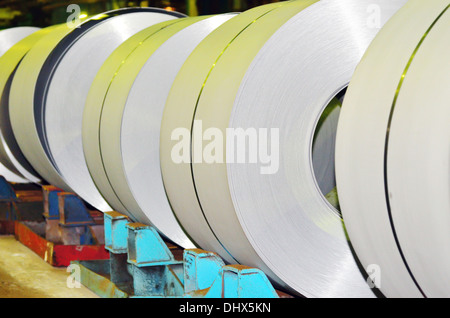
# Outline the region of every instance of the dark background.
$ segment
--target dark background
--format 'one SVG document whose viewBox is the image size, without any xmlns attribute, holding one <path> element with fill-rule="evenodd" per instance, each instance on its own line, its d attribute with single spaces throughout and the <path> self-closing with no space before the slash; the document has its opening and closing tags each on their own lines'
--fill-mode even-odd
<svg viewBox="0 0 450 318">
<path fill-rule="evenodd" d="M 73 0 L 69 1 L 59 0 L 0 0 L 0 29 L 18 26 L 32 26 L 43 27 L 66 22 L 71 12 L 67 12 L 68 5 L 73 4 L 79 5 L 83 14 L 92 15 L 115 9 L 127 7 L 152 7 L 165 8 L 184 13 L 191 16 L 223 13 L 232 12 L 241 12 L 254 7 L 273 2 L 277 2 L 281 0 L 148 0 L 144 1 L 110 0 Z"/>
</svg>

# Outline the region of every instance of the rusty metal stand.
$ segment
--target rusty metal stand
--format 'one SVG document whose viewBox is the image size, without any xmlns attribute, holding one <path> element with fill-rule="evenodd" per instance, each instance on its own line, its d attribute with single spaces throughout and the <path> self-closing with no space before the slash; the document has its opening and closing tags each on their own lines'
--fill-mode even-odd
<svg viewBox="0 0 450 318">
<path fill-rule="evenodd" d="M 0 235 L 14 235 L 15 221 L 41 222 L 44 220 L 42 216 L 42 191 L 34 185 L 9 184 L 3 176 L 0 176 Z"/>
<path fill-rule="evenodd" d="M 40 200 L 36 201 L 36 205 L 33 210 L 20 205 L 21 198 L 29 198 L 31 194 L 15 191 L 5 180 L 3 185 L 0 178 L 0 189 L 10 197 L 3 199 L 11 208 L 13 227 L 11 234 L 15 235 L 16 239 L 29 248 L 50 264 L 54 266 L 68 266 L 72 260 L 109 259 L 109 253 L 104 250 L 103 219 L 102 213 L 88 210 L 81 199 L 73 193 L 68 193 L 51 186 L 43 186 L 38 192 Z"/>
</svg>

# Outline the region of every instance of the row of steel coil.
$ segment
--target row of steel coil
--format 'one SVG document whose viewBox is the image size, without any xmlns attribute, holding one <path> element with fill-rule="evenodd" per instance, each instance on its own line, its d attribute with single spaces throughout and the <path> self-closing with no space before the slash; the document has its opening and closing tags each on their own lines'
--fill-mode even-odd
<svg viewBox="0 0 450 318">
<path fill-rule="evenodd" d="M 78 195 L 101 212 L 119 211 L 135 221 L 154 226 L 165 238 L 184 248 L 200 248 L 218 253 L 225 261 L 261 268 L 278 288 L 305 297 L 449 297 L 450 239 L 450 61 L 450 2 L 446 0 L 296 0 L 272 3 L 239 13 L 194 17 L 154 8 L 125 8 L 89 17 L 78 25 L 64 24 L 45 28 L 21 27 L 0 31 L 0 172 L 8 181 L 50 184 Z"/>
</svg>

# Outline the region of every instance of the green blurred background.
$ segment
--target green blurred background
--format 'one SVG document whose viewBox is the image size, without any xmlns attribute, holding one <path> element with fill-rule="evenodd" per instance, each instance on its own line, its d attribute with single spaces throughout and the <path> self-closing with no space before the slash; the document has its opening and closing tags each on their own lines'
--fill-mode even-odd
<svg viewBox="0 0 450 318">
<path fill-rule="evenodd" d="M 65 22 L 70 14 L 67 11 L 67 7 L 71 4 L 76 4 L 80 6 L 83 15 L 92 15 L 115 9 L 127 7 L 153 7 L 164 8 L 184 13 L 191 16 L 223 13 L 230 12 L 241 12 L 254 7 L 273 2 L 278 2 L 281 0 L 155 0 L 137 1 L 115 0 L 74 0 L 70 1 L 44 0 L 0 0 L 0 29 L 18 26 L 32 26 L 43 27 Z"/>
</svg>

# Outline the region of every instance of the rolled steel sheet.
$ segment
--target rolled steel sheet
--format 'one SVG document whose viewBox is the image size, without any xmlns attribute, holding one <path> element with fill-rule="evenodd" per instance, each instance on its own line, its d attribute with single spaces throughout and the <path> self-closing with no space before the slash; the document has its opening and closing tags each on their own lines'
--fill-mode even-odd
<svg viewBox="0 0 450 318">
<path fill-rule="evenodd" d="M 9 117 L 9 95 L 11 82 L 15 71 L 18 65 L 24 56 L 36 41 L 53 28 L 48 28 L 44 30 L 33 27 L 18 27 L 5 30 L 0 32 L 0 94 L 1 98 L 0 105 L 0 137 L 1 141 L 0 146 L 0 160 L 2 164 L 0 173 L 9 181 L 18 183 L 37 182 L 39 181 L 38 175 L 24 157 L 17 143 L 13 134 Z"/>
<path fill-rule="evenodd" d="M 213 30 L 235 15 L 228 14 L 219 16 L 209 17 L 205 16 L 180 20 L 170 24 L 161 24 L 143 31 L 125 43 L 106 62 L 97 76 L 87 102 L 84 117 L 84 128 L 83 135 L 86 158 L 94 179 L 101 192 L 113 197 L 108 202 L 116 202 L 113 206 L 116 210 L 129 214 L 132 219 L 155 226 L 161 233 L 174 242 L 186 248 L 194 246 L 177 223 L 166 197 L 161 177 L 159 161 L 159 136 L 162 113 L 169 90 L 178 71 L 186 59 L 199 42 Z"/>
<path fill-rule="evenodd" d="M 159 47 L 147 61 L 136 78 L 127 98 L 121 122 L 122 133 L 120 138 L 123 166 L 130 188 L 149 220 L 172 240 L 185 247 L 193 247 L 194 245 L 183 232 L 174 215 L 166 196 L 162 179 L 159 156 L 160 143 L 160 132 L 162 116 L 166 100 L 176 76 L 185 61 L 199 43 L 215 29 L 237 14 L 225 14 L 205 19 L 187 27 L 176 34 Z M 145 147 L 134 141 L 145 135 L 147 143 Z M 148 112 L 149 105 L 153 111 Z"/>
<path fill-rule="evenodd" d="M 110 90 L 115 78 L 122 67 L 122 62 L 126 60 L 145 40 L 151 39 L 160 32 L 170 25 L 180 22 L 172 20 L 154 25 L 139 32 L 123 43 L 120 47 L 115 50 L 102 66 L 92 84 L 88 95 L 83 113 L 82 128 L 82 142 L 86 163 L 92 177 L 93 181 L 103 196 L 115 210 L 125 214 L 136 220 L 143 214 L 139 206 L 138 207 L 133 200 L 130 205 L 126 208 L 111 185 L 103 163 L 103 157 L 100 145 L 100 125 L 106 96 Z M 131 207 L 131 211 L 127 210 Z M 133 60 L 130 59 L 128 63 Z"/>
<path fill-rule="evenodd" d="M 63 176 L 65 180 L 73 190 L 93 206 L 102 211 L 107 211 L 111 210 L 110 204 L 106 203 L 92 180 L 84 157 L 82 141 L 82 121 L 85 104 L 92 82 L 103 64 L 108 58 L 124 41 L 138 32 L 150 26 L 169 20 L 175 20 L 182 15 L 172 12 L 152 9 L 148 9 L 120 15 L 108 20 L 91 30 L 87 36 L 81 38 L 65 53 L 53 75 L 48 88 L 47 97 L 45 101 L 45 127 L 48 147 L 56 166 Z"/>
<path fill-rule="evenodd" d="M 174 34 L 194 21 L 184 19 L 180 21 L 169 21 L 157 24 L 143 30 L 132 37 L 111 54 L 99 71 L 92 85 L 86 101 L 83 118 L 83 145 L 87 166 L 98 189 L 115 210 L 126 214 L 134 220 L 142 219 L 149 223 L 140 207 L 129 193 L 124 191 L 127 195 L 120 197 L 120 189 L 114 189 L 111 184 L 115 174 L 121 174 L 120 165 L 114 167 L 110 172 L 110 176 L 106 171 L 104 161 L 106 157 L 102 152 L 100 133 L 103 125 L 112 126 L 106 115 L 102 126 L 102 118 L 105 108 L 106 97 L 117 89 L 121 91 L 120 99 L 126 98 L 129 87 L 114 87 L 120 71 L 127 74 L 131 71 L 130 79 L 138 73 L 145 61 L 158 47 Z M 148 55 L 140 60 L 130 58 L 138 49 Z M 121 102 L 114 99 L 114 107 L 118 107 L 118 114 L 123 113 Z M 128 67 L 131 62 L 132 67 Z M 120 127 L 120 123 L 115 126 Z M 126 184 L 120 186 L 126 187 Z"/>
<path fill-rule="evenodd" d="M 286 5 L 283 3 L 276 3 L 252 9 L 242 13 L 226 23 L 210 34 L 193 52 L 181 69 L 175 80 L 167 100 L 163 115 L 161 130 L 160 158 L 163 181 L 170 203 L 179 222 L 195 243 L 204 249 L 219 253 L 227 262 L 234 263 L 238 262 L 225 249 L 215 236 L 204 216 L 196 196 L 195 188 L 192 181 L 191 168 L 189 164 L 177 164 L 172 159 L 172 150 L 175 143 L 172 139 L 172 132 L 181 127 L 190 131 L 196 103 L 205 80 L 221 53 L 242 31 L 251 27 L 262 18 L 267 16 L 267 21 L 273 21 L 270 14 Z M 307 5 L 297 2 L 297 6 L 283 11 L 284 15 L 269 30 L 273 32 L 284 22 Z M 260 34 L 262 38 L 258 43 L 261 47 L 269 36 L 263 28 Z M 216 181 L 212 175 L 210 181 Z"/>
<path fill-rule="evenodd" d="M 179 13 L 150 8 L 131 8 L 108 12 L 91 18 L 81 24 L 79 28 L 72 29 L 64 25 L 38 42 L 24 59 L 17 71 L 12 84 L 10 100 L 16 104 L 11 110 L 11 121 L 17 140 L 25 155 L 39 173 L 46 181 L 67 191 L 74 191 L 98 210 L 107 211 L 111 209 L 93 184 L 84 159 L 81 140 L 82 115 L 86 98 L 93 79 L 103 63 L 116 48 L 132 35 L 153 24 L 183 16 Z"/>
<path fill-rule="evenodd" d="M 41 28 L 33 27 L 16 27 L 0 31 L 0 56 L 3 56 L 9 49 L 15 45 L 20 41 L 35 32 Z"/>
<path fill-rule="evenodd" d="M 448 297 L 450 278 L 449 272 L 450 256 L 447 251 L 450 241 L 448 226 L 450 222 L 450 191 L 448 178 L 450 171 L 449 126 L 450 110 L 448 103 L 450 97 L 448 53 L 450 49 L 450 5 L 448 0 L 426 1 L 410 0 L 381 31 L 371 45 L 352 78 L 344 103 L 338 129 L 336 157 L 338 191 L 345 223 L 356 252 L 365 268 L 374 264 L 378 269 L 377 287 L 388 297 Z"/>
<path fill-rule="evenodd" d="M 374 297 L 373 293 L 362 274 L 348 242 L 340 215 L 326 200 L 318 186 L 313 167 L 312 146 L 316 126 L 326 106 L 344 90 L 364 52 L 381 27 L 406 1 L 358 1 L 352 0 L 324 1 L 296 1 L 277 4 L 248 11 L 226 23 L 203 41 L 186 62 L 175 80 L 164 111 L 161 136 L 161 162 L 163 178 L 169 200 L 179 221 L 195 242 L 203 248 L 217 252 L 226 260 L 260 268 L 281 288 L 307 297 Z M 205 129 L 219 130 L 226 140 L 227 128 L 262 131 L 273 128 L 279 130 L 279 139 L 271 144 L 279 147 L 279 168 L 274 174 L 261 173 L 266 167 L 263 162 L 235 164 L 196 162 L 196 158 L 201 158 L 204 149 L 200 146 Z M 180 140 L 173 140 L 172 133 L 181 127 L 191 132 L 190 151 L 191 163 L 176 164 L 171 155 Z M 223 152 L 223 163 L 228 157 L 228 144 Z M 203 128 L 196 127 L 200 122 Z"/>
</svg>

